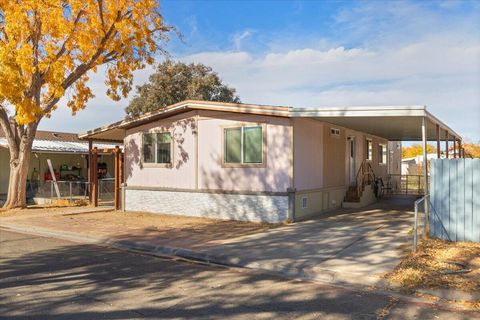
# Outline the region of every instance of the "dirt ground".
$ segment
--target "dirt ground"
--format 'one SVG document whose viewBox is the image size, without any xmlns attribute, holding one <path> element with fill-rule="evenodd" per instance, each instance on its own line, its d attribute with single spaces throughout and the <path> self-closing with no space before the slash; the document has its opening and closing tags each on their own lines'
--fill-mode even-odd
<svg viewBox="0 0 480 320">
<path fill-rule="evenodd" d="M 399 284 L 404 290 L 414 290 L 423 288 L 434 289 L 454 289 L 469 292 L 480 292 L 480 243 L 458 242 L 452 242 L 435 239 L 426 239 L 420 245 L 417 251 L 410 254 L 401 262 L 393 272 L 387 275 L 387 279 L 396 284 Z"/>
<path fill-rule="evenodd" d="M 272 224 L 218 220 L 211 219 L 162 214 L 155 214 L 140 212 L 104 211 L 93 211 L 88 207 L 35 207 L 29 209 L 0 211 L 0 220 L 33 226 L 42 227 L 60 231 L 73 232 L 94 236 L 123 238 L 133 237 L 137 240 L 141 240 L 174 246 L 192 248 L 217 244 L 223 241 L 237 237 L 268 230 L 277 226 Z"/>
</svg>

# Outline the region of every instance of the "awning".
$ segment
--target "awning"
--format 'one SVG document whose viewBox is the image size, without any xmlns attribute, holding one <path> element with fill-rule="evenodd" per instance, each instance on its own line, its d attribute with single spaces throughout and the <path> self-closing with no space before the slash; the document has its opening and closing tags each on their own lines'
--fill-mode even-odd
<svg viewBox="0 0 480 320">
<path fill-rule="evenodd" d="M 461 140 L 460 135 L 430 113 L 425 106 L 369 106 L 326 108 L 304 108 L 243 104 L 238 104 L 188 100 L 172 105 L 160 110 L 148 113 L 136 118 L 124 120 L 80 134 L 78 138 L 99 141 L 123 142 L 127 129 L 174 115 L 192 110 L 211 110 L 223 112 L 248 113 L 248 114 L 267 115 L 291 118 L 310 118 L 374 135 L 393 141 L 422 141 L 422 122 L 425 118 L 427 133 L 427 140 L 437 140 L 437 125 L 440 133 L 440 140 L 445 140 L 445 132 L 448 131 L 449 140 Z"/>
<path fill-rule="evenodd" d="M 427 139 L 432 141 L 437 139 L 437 124 L 440 131 L 440 140 L 444 140 L 446 130 L 448 132 L 450 139 L 462 140 L 458 134 L 445 124 L 428 112 L 425 106 L 376 106 L 368 107 L 362 106 L 360 107 L 318 108 L 314 109 L 302 108 L 294 108 L 291 112 L 291 117 L 306 117 L 316 119 L 333 124 L 378 136 L 393 141 L 422 141 L 422 134 L 421 130 L 423 117 L 426 121 L 427 133 Z"/>
</svg>

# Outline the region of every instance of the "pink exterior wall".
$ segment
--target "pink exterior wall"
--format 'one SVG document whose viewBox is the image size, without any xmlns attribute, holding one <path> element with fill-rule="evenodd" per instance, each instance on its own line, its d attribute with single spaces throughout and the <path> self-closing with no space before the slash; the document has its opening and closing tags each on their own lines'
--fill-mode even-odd
<svg viewBox="0 0 480 320">
<path fill-rule="evenodd" d="M 318 189 L 323 187 L 323 170 L 324 164 L 323 153 L 324 144 L 323 123 L 316 120 L 305 118 L 297 118 L 293 119 L 294 127 L 294 185 L 297 190 L 305 190 Z"/>
<path fill-rule="evenodd" d="M 177 188 L 190 189 L 195 188 L 195 168 L 196 146 L 196 138 L 194 133 L 195 125 L 195 112 L 189 112 L 177 116 L 136 127 L 127 131 L 125 141 L 125 176 L 127 185 L 132 186 Z M 171 131 L 173 139 L 173 166 L 169 168 L 156 166 L 152 164 L 143 164 L 142 159 L 142 132 L 160 132 L 162 131 Z"/>
<path fill-rule="evenodd" d="M 291 184 L 290 178 L 291 166 L 291 132 L 290 120 L 286 118 L 217 112 L 199 111 L 198 126 L 199 130 L 198 187 L 202 189 L 215 189 L 245 191 L 263 191 L 286 192 Z M 266 137 L 266 159 L 264 167 L 226 167 L 222 165 L 223 151 L 223 128 L 231 126 L 252 125 L 263 124 Z"/>
<path fill-rule="evenodd" d="M 125 165 L 126 181 L 128 186 L 156 187 L 188 189 L 198 189 L 244 191 L 263 191 L 286 192 L 291 184 L 291 139 L 290 120 L 285 118 L 204 111 L 193 111 L 184 114 L 151 123 L 128 130 L 125 141 L 126 155 Z M 266 159 L 264 167 L 226 167 L 222 165 L 223 151 L 223 128 L 229 126 L 246 125 L 255 125 L 260 124 L 264 126 L 266 137 Z M 174 141 L 173 146 L 173 159 L 174 165 L 170 167 L 162 167 L 149 164 L 142 164 L 142 132 L 158 132 L 167 130 L 173 132 Z M 198 131 L 198 148 L 197 145 L 197 135 Z"/>
<path fill-rule="evenodd" d="M 387 140 L 374 136 L 311 119 L 303 118 L 292 119 L 277 117 L 200 110 L 189 112 L 147 124 L 128 130 L 125 140 L 126 159 L 124 166 L 127 186 L 156 187 L 185 189 L 286 192 L 293 185 L 298 191 L 349 186 L 349 178 L 347 136 L 355 136 L 357 141 L 356 164 L 356 172 L 365 157 L 365 138 L 371 138 L 373 142 L 373 155 L 372 166 L 377 176 L 387 176 L 387 165 L 379 164 L 379 156 L 378 147 L 379 143 L 387 144 Z M 223 165 L 223 128 L 243 125 L 263 125 L 265 137 L 265 157 L 264 165 L 259 167 L 231 167 Z M 174 137 L 173 148 L 173 166 L 167 167 L 142 163 L 142 132 L 159 132 L 171 131 Z M 330 128 L 340 128 L 341 136 L 331 136 Z"/>
</svg>

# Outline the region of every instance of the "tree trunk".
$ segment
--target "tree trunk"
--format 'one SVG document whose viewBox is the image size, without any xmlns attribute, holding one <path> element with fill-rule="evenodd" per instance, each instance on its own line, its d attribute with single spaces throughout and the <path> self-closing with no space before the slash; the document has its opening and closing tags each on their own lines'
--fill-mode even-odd
<svg viewBox="0 0 480 320">
<path fill-rule="evenodd" d="M 10 151 L 10 169 L 7 199 L 3 207 L 7 209 L 18 208 L 25 208 L 27 203 L 26 192 L 26 187 L 33 142 L 35 136 L 36 128 L 34 128 L 31 131 L 29 130 L 21 137 L 20 142 L 19 151 L 17 157 Z"/>
</svg>

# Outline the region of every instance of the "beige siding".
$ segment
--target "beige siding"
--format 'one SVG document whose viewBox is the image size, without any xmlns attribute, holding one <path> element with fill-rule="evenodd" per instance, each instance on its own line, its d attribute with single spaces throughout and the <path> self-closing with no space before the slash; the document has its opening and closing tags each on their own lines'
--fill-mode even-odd
<svg viewBox="0 0 480 320">
<path fill-rule="evenodd" d="M 324 152 L 324 124 L 320 121 L 304 118 L 297 118 L 293 120 L 294 128 L 294 185 L 297 190 L 309 190 L 322 188 L 324 184 L 323 180 L 324 178 L 324 160 L 323 156 Z"/>
<path fill-rule="evenodd" d="M 324 145 L 323 149 L 324 155 L 324 182 L 323 187 L 339 187 L 345 185 L 345 170 L 346 154 L 345 150 L 346 140 L 345 132 L 344 128 L 332 125 L 325 124 L 324 129 Z M 340 136 L 332 135 L 330 132 L 331 128 L 335 128 L 340 130 Z"/>
</svg>

